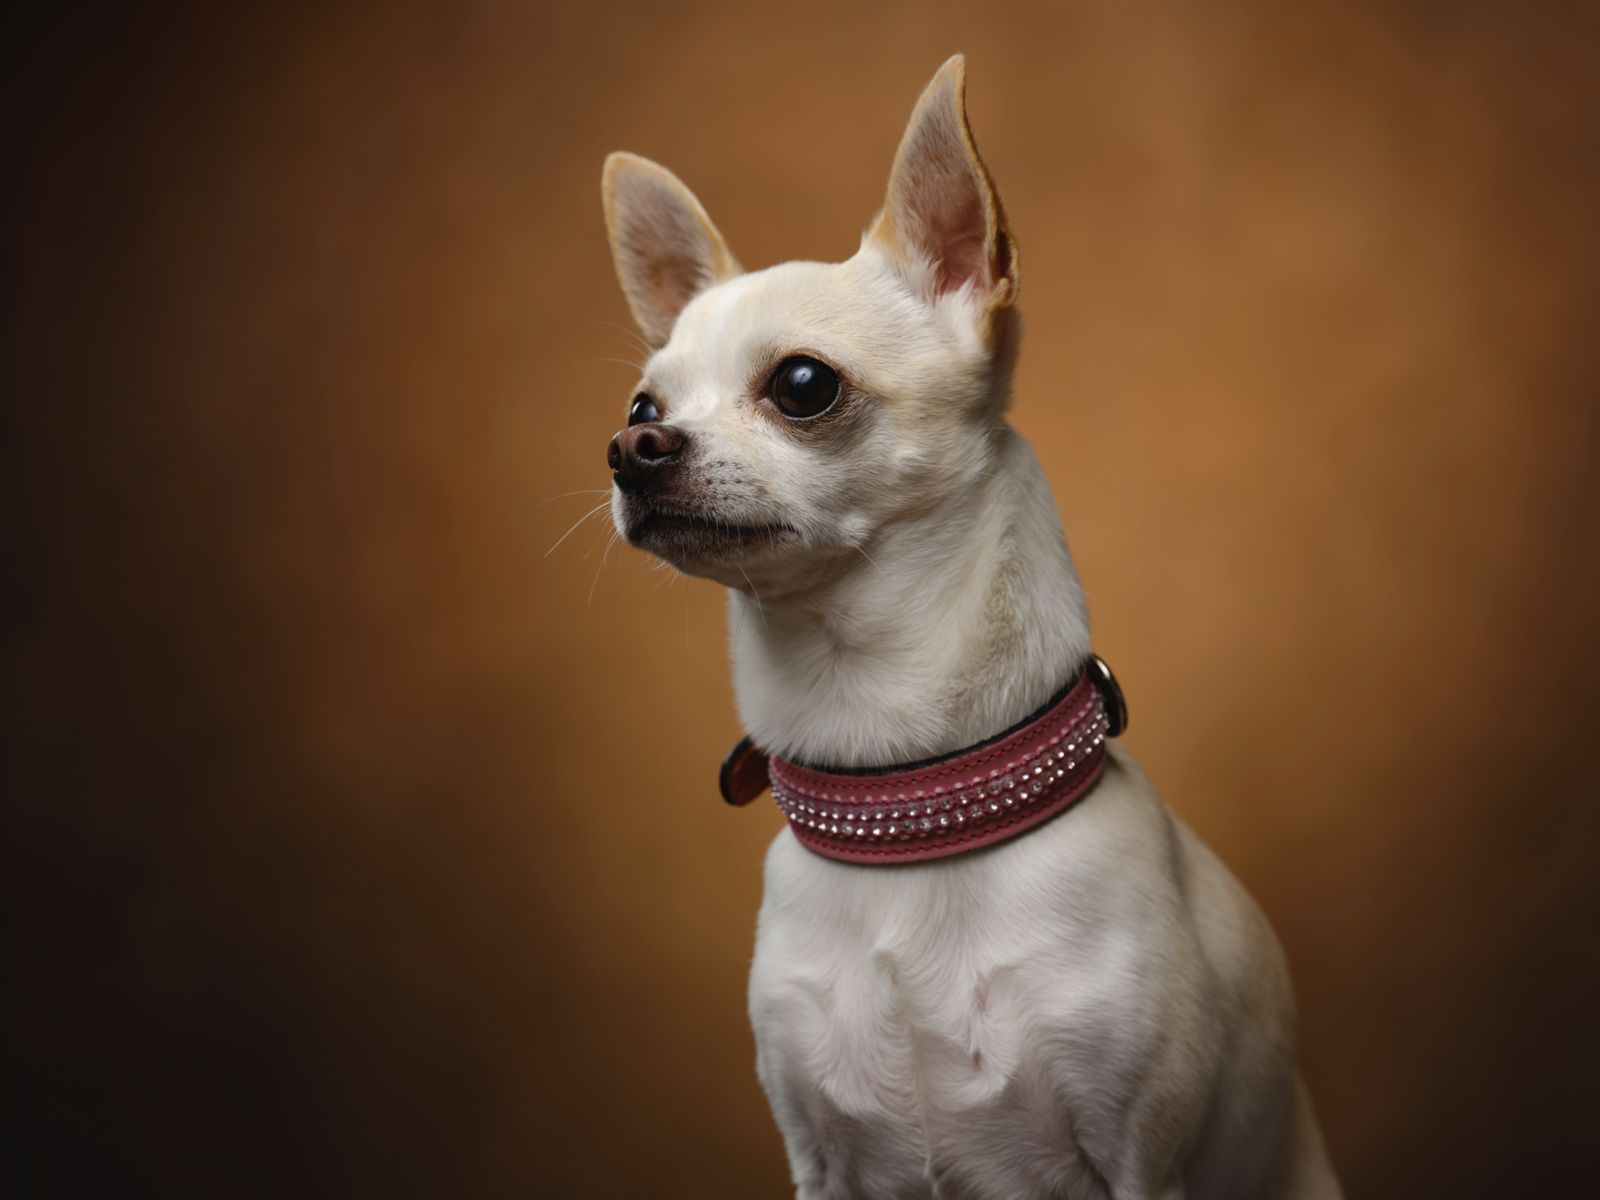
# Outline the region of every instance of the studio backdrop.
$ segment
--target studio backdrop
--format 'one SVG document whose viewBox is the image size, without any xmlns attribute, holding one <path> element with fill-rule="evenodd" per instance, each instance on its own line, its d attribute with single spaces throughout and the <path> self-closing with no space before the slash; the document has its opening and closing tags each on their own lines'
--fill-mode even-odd
<svg viewBox="0 0 1600 1200">
<path fill-rule="evenodd" d="M 607 250 L 598 187 L 604 154 L 626 148 L 668 164 L 697 192 L 745 265 L 849 256 L 881 198 L 892 153 L 919 87 L 951 52 L 968 54 L 970 114 L 1020 246 L 1025 333 L 1012 417 L 1045 464 L 1088 592 L 1097 646 L 1122 677 L 1133 715 L 1127 742 L 1165 796 L 1258 897 L 1288 949 L 1300 1000 L 1302 1066 L 1352 1198 L 1571 1196 L 1593 1155 L 1595 1047 L 1600 405 L 1600 27 L 1592 4 L 613 4 L 562 5 L 334 4 L 23 14 L 6 45 L 4 788 L 9 1174 L 20 1195 L 742 1197 L 785 1195 L 783 1149 L 756 1081 L 744 997 L 763 851 L 781 823 L 770 804 L 730 811 L 716 795 L 716 765 L 741 731 L 729 695 L 723 596 L 612 543 L 605 444 L 623 421 L 639 358 Z"/>
</svg>

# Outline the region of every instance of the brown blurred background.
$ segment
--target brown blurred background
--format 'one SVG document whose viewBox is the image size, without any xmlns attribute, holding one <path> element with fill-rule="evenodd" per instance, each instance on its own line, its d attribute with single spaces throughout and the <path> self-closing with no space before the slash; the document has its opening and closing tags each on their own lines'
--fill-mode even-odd
<svg viewBox="0 0 1600 1200">
<path fill-rule="evenodd" d="M 919 87 L 952 50 L 969 53 L 971 115 L 1019 234 L 1028 325 L 1014 414 L 1053 478 L 1106 653 L 1131 694 L 1131 746 L 1168 797 L 1260 898 L 1288 947 L 1301 994 L 1304 1067 L 1352 1197 L 1576 1195 L 1592 1186 L 1596 1119 L 1598 601 L 1600 597 L 1600 23 L 1595 6 L 1467 3 L 854 5 L 611 4 L 565 6 L 323 5 L 64 16 L 45 6 L 8 18 L 4 184 L 6 505 L 5 796 L 7 1174 L 28 1194 L 778 1197 L 787 1185 L 780 1144 L 755 1081 L 742 995 L 771 808 L 726 811 L 712 778 L 736 727 L 717 589 L 656 574 L 597 517 L 545 552 L 594 502 L 634 375 L 598 206 L 600 160 L 615 147 L 659 157 L 691 183 L 747 265 L 852 252 Z"/>
</svg>

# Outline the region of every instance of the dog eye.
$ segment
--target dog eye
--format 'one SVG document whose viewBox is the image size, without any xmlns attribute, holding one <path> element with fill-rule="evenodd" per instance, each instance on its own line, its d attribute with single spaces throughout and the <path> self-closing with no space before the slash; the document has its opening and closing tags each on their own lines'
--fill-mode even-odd
<svg viewBox="0 0 1600 1200">
<path fill-rule="evenodd" d="M 772 400 L 785 415 L 799 419 L 817 416 L 832 406 L 838 398 L 841 383 L 836 373 L 824 363 L 808 357 L 794 357 L 784 361 L 774 374 L 771 389 Z"/>
<path fill-rule="evenodd" d="M 660 417 L 659 411 L 653 399 L 647 394 L 640 393 L 633 401 L 628 416 L 627 425 L 632 426 L 637 424 L 657 421 Z"/>
</svg>

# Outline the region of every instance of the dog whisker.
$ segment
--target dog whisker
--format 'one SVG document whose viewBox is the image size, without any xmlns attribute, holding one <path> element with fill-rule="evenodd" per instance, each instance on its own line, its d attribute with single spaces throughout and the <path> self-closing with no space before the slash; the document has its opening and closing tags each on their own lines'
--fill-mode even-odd
<svg viewBox="0 0 1600 1200">
<path fill-rule="evenodd" d="M 758 608 L 758 612 L 762 620 L 763 628 L 766 629 L 766 624 L 763 604 L 758 591 L 747 573 L 741 565 L 739 569 L 747 584 L 750 588 L 751 593 L 757 604 Z"/>
<path fill-rule="evenodd" d="M 554 501 L 578 495 L 610 495 L 611 489 L 591 488 L 593 489 L 579 489 L 558 494 L 539 502 L 539 506 L 543 506 Z"/>
<path fill-rule="evenodd" d="M 853 548 L 876 570 L 880 573 L 880 575 L 884 574 L 881 568 L 863 546 L 856 544 Z"/>
<path fill-rule="evenodd" d="M 596 322 L 598 325 L 621 334 L 636 348 L 642 352 L 647 358 L 654 353 L 654 348 L 634 330 L 626 326 L 614 322 L 602 320 Z"/>
<path fill-rule="evenodd" d="M 598 356 L 591 359 L 590 363 L 613 363 L 627 366 L 637 373 L 642 375 L 644 371 L 644 366 L 636 361 L 612 356 Z"/>
<path fill-rule="evenodd" d="M 610 549 L 621 536 L 620 530 L 614 529 L 606 543 L 599 566 L 594 575 L 586 602 L 586 608 L 591 606 L 594 593 L 601 574 L 605 569 Z"/>
<path fill-rule="evenodd" d="M 547 558 L 582 524 L 604 510 L 609 508 L 609 500 L 601 502 L 577 519 L 551 546 L 545 553 L 543 557 Z"/>
</svg>

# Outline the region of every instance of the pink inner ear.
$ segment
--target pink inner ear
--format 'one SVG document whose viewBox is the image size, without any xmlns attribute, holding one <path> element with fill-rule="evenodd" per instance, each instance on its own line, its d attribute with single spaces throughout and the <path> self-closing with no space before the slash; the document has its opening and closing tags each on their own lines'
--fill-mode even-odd
<svg viewBox="0 0 1600 1200">
<path fill-rule="evenodd" d="M 651 310 L 651 319 L 668 327 L 687 301 L 714 281 L 713 250 L 696 216 L 686 208 L 681 198 L 669 188 L 650 178 L 634 181 L 619 206 L 620 223 L 618 249 L 627 258 L 626 269 L 638 294 L 634 299 Z"/>
<path fill-rule="evenodd" d="M 936 288 L 941 295 L 971 283 L 986 291 L 995 281 L 986 243 L 987 229 L 981 182 L 970 160 L 953 112 L 947 109 L 926 115 L 906 145 L 891 190 L 899 231 L 910 250 L 938 265 Z"/>
<path fill-rule="evenodd" d="M 941 294 L 959 289 L 970 282 L 976 284 L 980 291 L 986 290 L 991 283 L 985 249 L 984 216 L 981 204 L 974 202 L 948 214 L 947 234 L 938 253 L 937 291 Z"/>
</svg>

